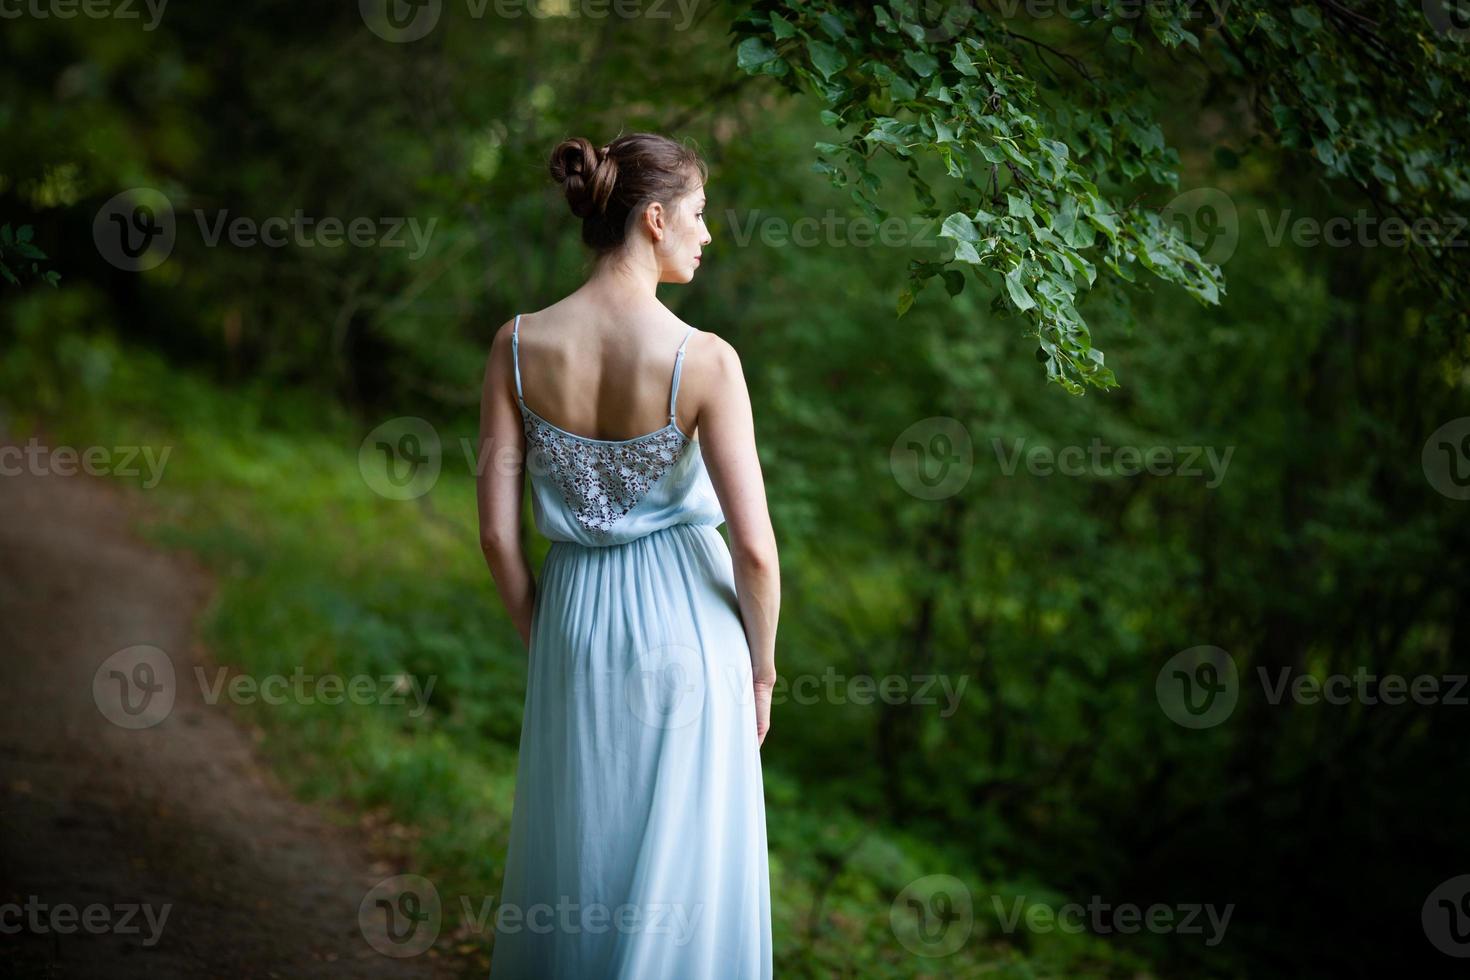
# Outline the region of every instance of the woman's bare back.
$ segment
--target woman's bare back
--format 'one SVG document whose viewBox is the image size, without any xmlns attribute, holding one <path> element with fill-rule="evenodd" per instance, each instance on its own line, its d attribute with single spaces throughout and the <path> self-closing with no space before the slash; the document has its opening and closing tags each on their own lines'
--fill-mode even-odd
<svg viewBox="0 0 1470 980">
<path fill-rule="evenodd" d="M 575 435 L 594 440 L 628 440 L 657 431 L 668 424 L 672 378 L 678 349 L 688 336 L 675 421 L 681 431 L 694 438 L 697 419 L 693 394 L 688 387 L 689 365 L 696 356 L 699 336 L 658 301 L 624 309 L 610 309 L 576 293 L 538 312 L 522 315 L 519 328 L 519 365 L 524 401 L 529 409 L 553 425 Z"/>
</svg>

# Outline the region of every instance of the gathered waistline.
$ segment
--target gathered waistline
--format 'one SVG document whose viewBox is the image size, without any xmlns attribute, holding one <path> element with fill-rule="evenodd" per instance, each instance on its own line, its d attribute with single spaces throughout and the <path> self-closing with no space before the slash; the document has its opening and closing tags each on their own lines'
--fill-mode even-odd
<svg viewBox="0 0 1470 980">
<path fill-rule="evenodd" d="M 573 549 L 588 552 L 600 552 L 637 545 L 664 533 L 678 529 L 707 530 L 719 537 L 718 524 L 695 522 L 680 522 L 667 525 L 626 541 L 607 544 L 589 544 L 577 541 L 558 539 L 550 539 L 550 551 Z"/>
</svg>

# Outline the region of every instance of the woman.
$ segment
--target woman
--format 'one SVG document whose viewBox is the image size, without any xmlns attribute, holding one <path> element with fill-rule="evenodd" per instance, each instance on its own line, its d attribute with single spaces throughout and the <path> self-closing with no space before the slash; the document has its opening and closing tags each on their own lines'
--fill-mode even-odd
<svg viewBox="0 0 1470 980">
<path fill-rule="evenodd" d="M 659 283 L 689 283 L 710 237 L 703 221 L 705 165 L 692 150 L 662 136 L 633 133 L 600 148 L 579 137 L 559 144 L 549 163 L 596 258 L 592 274 L 576 292 L 541 311 L 518 315 L 497 331 L 483 383 L 481 458 L 513 461 L 485 468 L 478 484 L 482 545 L 498 590 L 529 649 L 528 676 L 513 815 L 490 974 L 495 978 L 640 978 L 754 980 L 772 975 L 769 881 L 759 749 L 768 731 L 779 595 L 777 555 L 755 443 L 751 408 L 739 358 L 726 341 L 683 324 L 655 296 Z M 537 585 L 521 543 L 523 468 L 529 472 L 535 525 L 552 542 Z M 727 522 L 729 545 L 716 528 Z"/>
</svg>

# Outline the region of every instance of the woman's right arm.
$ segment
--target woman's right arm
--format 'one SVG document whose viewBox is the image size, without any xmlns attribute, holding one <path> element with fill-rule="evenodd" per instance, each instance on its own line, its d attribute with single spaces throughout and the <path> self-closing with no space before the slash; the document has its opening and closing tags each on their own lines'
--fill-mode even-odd
<svg viewBox="0 0 1470 980">
<path fill-rule="evenodd" d="M 522 542 L 525 442 L 513 386 L 511 338 L 514 321 L 509 321 L 498 330 L 490 348 L 482 390 L 478 452 L 477 495 L 481 547 L 500 596 L 528 650 L 537 587 Z"/>
<path fill-rule="evenodd" d="M 780 585 L 778 555 L 756 445 L 751 404 L 739 356 L 729 343 L 713 334 L 704 334 L 713 355 L 700 360 L 698 428 L 702 455 L 726 519 L 738 601 L 751 654 L 757 713 L 757 738 L 762 744 L 770 723 L 770 700 L 776 678 L 775 643 L 780 601 Z"/>
</svg>

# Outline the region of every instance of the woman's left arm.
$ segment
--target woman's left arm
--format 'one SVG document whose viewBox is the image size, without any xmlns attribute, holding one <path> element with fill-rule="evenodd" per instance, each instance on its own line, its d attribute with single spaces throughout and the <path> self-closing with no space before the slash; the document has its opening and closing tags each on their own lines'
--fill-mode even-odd
<svg viewBox="0 0 1470 980">
<path fill-rule="evenodd" d="M 535 582 L 523 548 L 522 533 L 525 446 L 520 411 L 515 399 L 510 345 L 512 321 L 498 329 L 490 350 L 483 384 L 477 452 L 477 493 L 481 547 L 501 598 L 528 649 L 535 596 Z"/>
</svg>

